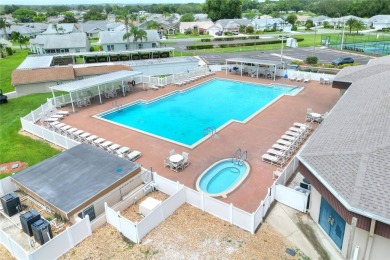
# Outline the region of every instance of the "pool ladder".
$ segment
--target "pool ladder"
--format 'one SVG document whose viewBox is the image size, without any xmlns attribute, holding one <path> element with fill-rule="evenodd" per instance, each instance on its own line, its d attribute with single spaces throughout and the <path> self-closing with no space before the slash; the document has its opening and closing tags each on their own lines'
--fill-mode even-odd
<svg viewBox="0 0 390 260">
<path fill-rule="evenodd" d="M 240 166 L 243 165 L 245 159 L 246 161 L 247 157 L 247 151 L 242 151 L 240 147 L 235 153 L 232 159 L 232 163 L 236 164 Z"/>
<path fill-rule="evenodd" d="M 120 110 L 124 109 L 123 108 L 123 106 L 120 102 L 116 101 L 113 101 L 112 104 L 113 108 L 116 108 L 117 111 Z"/>
<path fill-rule="evenodd" d="M 216 134 L 216 128 L 214 126 L 210 126 L 208 127 L 203 130 L 204 132 L 204 136 L 210 135 L 213 136 Z"/>
</svg>

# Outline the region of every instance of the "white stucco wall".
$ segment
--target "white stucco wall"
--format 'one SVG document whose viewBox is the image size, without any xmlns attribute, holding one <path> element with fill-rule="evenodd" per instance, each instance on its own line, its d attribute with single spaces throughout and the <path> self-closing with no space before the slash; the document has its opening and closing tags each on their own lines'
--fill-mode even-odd
<svg viewBox="0 0 390 260">
<path fill-rule="evenodd" d="M 194 62 L 186 62 L 166 64 L 143 65 L 141 66 L 130 66 L 132 67 L 134 71 L 139 71 L 143 72 L 143 74 L 148 76 L 163 75 L 173 74 L 181 72 L 185 72 L 185 71 L 194 69 L 194 68 L 198 67 L 198 62 L 196 61 Z"/>
</svg>

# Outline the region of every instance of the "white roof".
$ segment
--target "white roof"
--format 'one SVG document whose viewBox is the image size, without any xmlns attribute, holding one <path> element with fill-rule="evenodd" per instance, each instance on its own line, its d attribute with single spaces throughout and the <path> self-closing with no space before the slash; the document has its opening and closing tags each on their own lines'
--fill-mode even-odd
<svg viewBox="0 0 390 260">
<path fill-rule="evenodd" d="M 124 31 L 102 31 L 100 32 L 99 33 L 99 43 L 102 44 L 126 43 L 127 41 L 123 39 L 123 35 L 124 36 L 126 32 Z M 147 35 L 147 39 L 142 41 L 145 42 L 160 42 L 160 38 L 158 34 L 157 30 L 145 30 L 145 31 Z M 134 37 L 130 36 L 128 41 L 132 42 L 134 41 Z"/>
<path fill-rule="evenodd" d="M 19 66 L 17 69 L 25 69 L 42 68 L 46 68 L 50 67 L 53 59 L 53 56 L 28 56 Z"/>
<path fill-rule="evenodd" d="M 67 83 L 50 87 L 52 90 L 70 92 L 74 92 L 79 91 L 85 89 L 87 89 L 101 85 L 114 82 L 116 81 L 123 80 L 142 74 L 142 72 L 136 71 L 131 71 L 121 70 L 123 71 L 119 71 L 101 75 L 95 77 L 91 77 L 86 79 L 74 81 Z"/>
<path fill-rule="evenodd" d="M 226 62 L 246 63 L 256 64 L 260 65 L 264 65 L 275 66 L 283 64 L 284 63 L 276 61 L 268 60 L 253 59 L 247 58 L 232 58 L 230 59 L 226 59 Z"/>
</svg>

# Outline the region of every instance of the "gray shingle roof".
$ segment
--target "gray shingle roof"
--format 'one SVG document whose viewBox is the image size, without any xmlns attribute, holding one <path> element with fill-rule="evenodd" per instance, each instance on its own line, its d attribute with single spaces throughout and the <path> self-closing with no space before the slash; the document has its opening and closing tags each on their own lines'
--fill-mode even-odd
<svg viewBox="0 0 390 260">
<path fill-rule="evenodd" d="M 104 31 L 99 33 L 99 40 L 100 44 L 109 44 L 122 43 L 126 43 L 126 40 L 123 40 L 123 37 L 126 32 L 124 31 Z M 160 38 L 157 32 L 157 30 L 145 30 L 147 34 L 147 40 L 143 40 L 143 42 L 153 42 L 160 41 Z M 129 38 L 130 42 L 133 42 L 134 38 L 132 36 Z"/>
<path fill-rule="evenodd" d="M 385 223 L 390 223 L 390 175 L 390 88 L 388 82 L 390 82 L 390 65 L 379 65 L 375 63 L 387 63 L 386 59 L 369 65 L 355 67 L 351 69 L 343 69 L 338 76 L 353 83 L 334 107 L 328 117 L 311 137 L 299 155 L 300 160 L 323 182 L 326 187 L 331 187 L 330 191 L 351 211 L 373 218 Z"/>
<path fill-rule="evenodd" d="M 54 24 L 51 24 L 48 26 L 46 31 L 41 34 L 58 34 L 69 33 L 77 31 L 77 29 L 73 23 L 60 23 L 62 24 L 57 24 L 57 29 L 56 29 Z"/>
<path fill-rule="evenodd" d="M 108 30 L 107 26 L 108 22 L 103 20 L 104 21 L 88 21 L 82 24 L 81 26 L 81 30 L 84 32 L 89 33 L 87 32 L 100 31 L 98 30 L 104 31 Z"/>
<path fill-rule="evenodd" d="M 42 44 L 44 45 L 44 49 L 48 49 L 71 48 L 83 48 L 87 47 L 89 42 L 85 33 L 69 33 L 71 34 L 66 34 L 58 35 L 60 34 L 46 35 L 39 35 L 34 39 L 33 39 L 29 42 L 32 44 Z"/>
</svg>

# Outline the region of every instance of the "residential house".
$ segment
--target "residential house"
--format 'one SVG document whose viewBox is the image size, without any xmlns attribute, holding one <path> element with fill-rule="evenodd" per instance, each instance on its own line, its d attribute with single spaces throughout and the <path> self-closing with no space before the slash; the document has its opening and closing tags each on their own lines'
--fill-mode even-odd
<svg viewBox="0 0 390 260">
<path fill-rule="evenodd" d="M 312 20 L 312 17 L 311 16 L 303 15 L 297 15 L 297 23 L 301 24 L 299 25 L 304 25 L 307 21 L 308 20 Z"/>
<path fill-rule="evenodd" d="M 291 31 L 292 25 L 284 21 L 283 19 L 279 18 L 272 18 L 270 19 L 255 19 L 252 21 L 252 25 L 253 25 L 255 30 L 258 31 L 269 30 L 273 29 L 277 30 L 281 30 L 287 32 Z"/>
<path fill-rule="evenodd" d="M 121 51 L 138 49 L 157 48 L 160 46 L 160 38 L 157 30 L 145 30 L 147 34 L 147 39 L 140 39 L 136 42 L 134 42 L 134 37 L 132 36 L 129 37 L 130 46 L 127 46 L 127 40 L 122 38 L 126 32 L 124 31 L 103 31 L 99 33 L 99 43 L 102 47 L 104 51 Z"/>
<path fill-rule="evenodd" d="M 389 256 L 390 236 L 390 180 L 389 176 L 390 168 L 390 115 L 389 111 L 390 89 L 388 83 L 390 79 L 390 55 L 370 61 L 367 65 L 348 67 L 340 71 L 336 76 L 333 82 L 333 87 L 341 90 L 344 94 L 314 133 L 297 156 L 299 160 L 298 170 L 311 185 L 311 192 L 308 212 L 313 219 L 321 227 L 325 235 L 339 251 L 343 259 L 385 259 Z"/>
<path fill-rule="evenodd" d="M 362 21 L 366 24 L 367 24 L 367 20 L 364 19 L 356 16 L 350 15 L 348 16 L 347 16 L 336 18 L 331 18 L 323 20 L 323 22 L 326 21 L 332 26 L 336 28 L 342 28 L 343 26 L 346 22 L 347 21 L 352 18 L 358 20 L 358 21 Z"/>
<path fill-rule="evenodd" d="M 315 27 L 322 26 L 324 21 L 328 19 L 331 19 L 327 16 L 320 15 L 320 16 L 310 18 L 310 20 L 312 20 L 315 26 Z"/>
<path fill-rule="evenodd" d="M 371 17 L 367 22 L 368 26 L 373 28 L 377 30 L 380 30 L 384 28 L 390 28 L 390 15 L 378 15 Z"/>
<path fill-rule="evenodd" d="M 68 34 L 76 32 L 79 32 L 79 30 L 76 25 L 77 24 L 71 23 L 63 23 L 59 24 L 49 24 L 49 25 L 46 30 L 42 34 L 48 35 L 61 34 Z"/>
<path fill-rule="evenodd" d="M 244 19 L 220 19 L 222 20 L 217 20 L 215 24 L 220 27 L 221 27 L 223 32 L 238 32 L 241 25 L 246 27 L 251 24 L 250 20 Z"/>
<path fill-rule="evenodd" d="M 216 36 L 216 33 L 224 31 L 223 30 L 223 29 L 220 25 L 214 24 L 214 25 L 210 27 L 205 31 L 210 35 Z"/>
<path fill-rule="evenodd" d="M 206 14 L 194 14 L 194 21 L 197 22 L 211 21 L 211 19 L 207 17 L 209 16 Z"/>
<path fill-rule="evenodd" d="M 9 38 L 12 33 L 12 32 L 16 32 L 20 33 L 20 35 L 30 38 L 34 38 L 42 33 L 42 28 L 39 26 L 36 27 L 32 24 L 26 24 L 22 25 L 11 25 L 10 27 L 6 27 L 6 32 Z M 4 30 L 0 30 L 0 38 L 5 38 L 3 34 L 4 34 Z"/>
<path fill-rule="evenodd" d="M 110 24 L 106 21 L 102 20 L 98 21 L 92 20 L 81 24 L 81 31 L 85 33 L 86 33 L 89 38 L 98 38 L 99 36 L 99 32 L 103 31 L 107 31 L 108 29 L 107 25 Z"/>
<path fill-rule="evenodd" d="M 184 33 L 188 30 L 194 31 L 193 30 L 199 31 L 198 32 L 202 30 L 207 31 L 208 28 L 214 25 L 215 24 L 211 21 L 207 21 L 205 22 L 180 22 L 179 29 L 180 33 Z"/>
<path fill-rule="evenodd" d="M 77 33 L 46 35 L 39 35 L 34 39 L 30 40 L 30 48 L 32 52 L 37 54 L 56 53 L 66 53 L 87 52 L 90 48 L 90 44 L 88 39 L 85 33 L 79 32 L 75 32 Z"/>
</svg>

